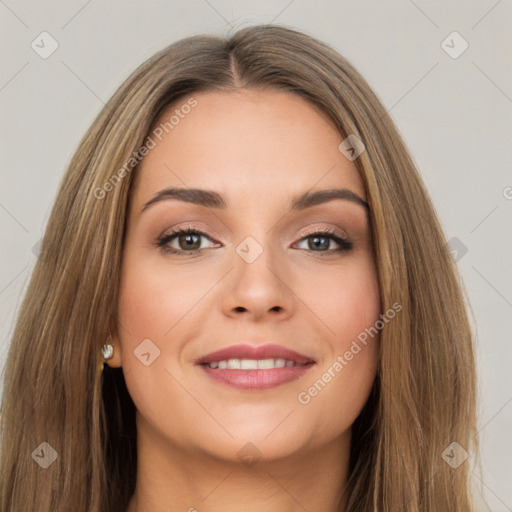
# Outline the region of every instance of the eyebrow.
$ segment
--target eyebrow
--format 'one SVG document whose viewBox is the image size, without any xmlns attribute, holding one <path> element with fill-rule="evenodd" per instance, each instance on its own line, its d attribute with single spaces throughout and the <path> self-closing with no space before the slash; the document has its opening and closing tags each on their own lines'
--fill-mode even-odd
<svg viewBox="0 0 512 512">
<path fill-rule="evenodd" d="M 176 200 L 195 204 L 211 208 L 222 209 L 227 209 L 227 202 L 222 195 L 217 192 L 209 190 L 193 188 L 167 188 L 160 191 L 151 199 L 144 204 L 141 213 L 148 209 L 151 206 L 159 202 L 169 200 Z M 290 201 L 289 210 L 302 210 L 337 199 L 350 201 L 369 209 L 369 204 L 353 192 L 347 189 L 328 189 L 311 192 L 306 192 L 295 197 Z"/>
</svg>

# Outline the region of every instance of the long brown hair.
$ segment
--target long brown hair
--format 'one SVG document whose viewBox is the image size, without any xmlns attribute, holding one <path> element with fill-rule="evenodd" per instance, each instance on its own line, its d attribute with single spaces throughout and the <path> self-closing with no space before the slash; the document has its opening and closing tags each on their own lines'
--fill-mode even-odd
<svg viewBox="0 0 512 512">
<path fill-rule="evenodd" d="M 353 426 L 347 512 L 471 511 L 467 461 L 456 468 L 441 456 L 453 441 L 467 451 L 475 450 L 475 375 L 472 339 L 460 279 L 428 194 L 400 135 L 378 98 L 353 66 L 330 47 L 301 32 L 271 24 L 243 28 L 228 38 L 197 36 L 175 42 L 146 61 L 126 80 L 99 114 L 81 142 L 65 174 L 50 217 L 38 259 L 18 317 L 7 360 L 2 405 L 2 425 L 0 503 L 3 512 L 72 510 L 76 512 L 125 510 L 135 485 L 137 452 L 134 409 L 120 369 L 102 368 L 100 349 L 116 320 L 123 236 L 131 183 L 136 171 L 133 158 L 145 143 L 155 121 L 172 103 L 189 101 L 194 93 L 207 90 L 231 91 L 240 88 L 276 88 L 300 95 L 329 116 L 343 137 L 354 134 L 367 148 L 355 161 L 366 189 L 383 312 L 398 301 L 403 311 L 381 331 L 379 368 L 370 398 Z M 37 455 L 49 461 L 57 459 L 45 469 L 36 461 Z"/>
</svg>

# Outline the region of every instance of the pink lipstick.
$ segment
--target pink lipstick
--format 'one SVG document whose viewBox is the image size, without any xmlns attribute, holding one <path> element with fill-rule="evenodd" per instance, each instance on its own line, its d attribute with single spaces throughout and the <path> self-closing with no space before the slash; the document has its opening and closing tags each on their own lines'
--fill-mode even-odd
<svg viewBox="0 0 512 512">
<path fill-rule="evenodd" d="M 200 365 L 206 375 L 216 381 L 221 382 L 235 388 L 249 390 L 262 390 L 272 388 L 296 380 L 308 372 L 315 363 L 313 359 L 277 344 L 270 344 L 255 346 L 241 344 L 228 347 L 211 353 L 198 359 L 195 364 Z"/>
</svg>

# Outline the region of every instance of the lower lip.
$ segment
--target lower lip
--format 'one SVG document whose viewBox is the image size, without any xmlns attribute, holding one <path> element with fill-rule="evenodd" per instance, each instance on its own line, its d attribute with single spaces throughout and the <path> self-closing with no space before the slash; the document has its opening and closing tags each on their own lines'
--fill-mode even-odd
<svg viewBox="0 0 512 512">
<path fill-rule="evenodd" d="M 275 368 L 269 369 L 247 370 L 211 368 L 201 364 L 201 369 L 212 379 L 238 389 L 253 390 L 263 390 L 273 388 L 300 378 L 312 368 L 315 364 L 309 364 L 305 366 Z"/>
</svg>

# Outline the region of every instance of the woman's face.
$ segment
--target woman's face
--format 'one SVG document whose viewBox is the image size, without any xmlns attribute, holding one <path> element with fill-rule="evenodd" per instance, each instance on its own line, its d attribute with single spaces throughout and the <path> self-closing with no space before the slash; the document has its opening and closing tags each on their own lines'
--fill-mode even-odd
<svg viewBox="0 0 512 512">
<path fill-rule="evenodd" d="M 138 170 L 131 201 L 124 250 L 114 362 L 123 367 L 127 386 L 138 411 L 138 437 L 168 446 L 234 460 L 251 451 L 270 459 L 307 451 L 350 437 L 350 427 L 368 398 L 374 379 L 378 360 L 378 334 L 361 344 L 361 335 L 379 319 L 380 303 L 367 209 L 356 197 L 365 200 L 365 191 L 355 166 L 338 148 L 343 139 L 326 118 L 304 99 L 288 92 L 244 90 L 236 93 L 196 93 L 194 108 L 181 108 L 189 98 L 180 101 L 160 119 L 164 124 L 178 110 L 176 119 L 158 134 Z M 294 201 L 302 195 L 343 188 L 342 196 L 326 201 Z M 175 235 L 174 231 L 188 228 L 193 232 Z M 224 348 L 229 352 L 208 356 Z"/>
</svg>

